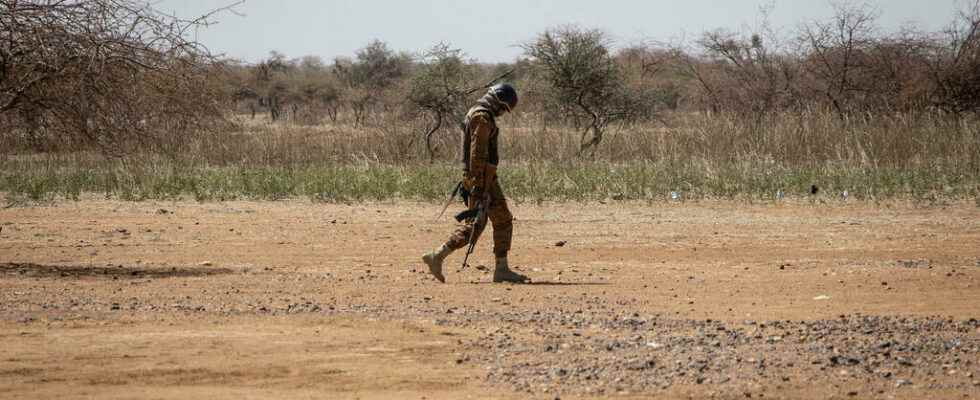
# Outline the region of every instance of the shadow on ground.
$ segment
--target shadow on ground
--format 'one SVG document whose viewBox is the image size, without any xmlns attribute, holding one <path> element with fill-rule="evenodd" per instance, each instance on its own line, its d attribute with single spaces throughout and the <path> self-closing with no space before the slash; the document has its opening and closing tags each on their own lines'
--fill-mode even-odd
<svg viewBox="0 0 980 400">
<path fill-rule="evenodd" d="M 522 284 L 500 283 L 496 283 L 487 281 L 489 282 L 472 282 L 469 284 L 478 285 L 503 285 L 526 286 L 567 286 L 571 287 L 578 286 L 600 286 L 611 285 L 607 282 L 564 282 L 542 281 L 534 281 Z"/>
<path fill-rule="evenodd" d="M 0 263 L 0 275 L 15 275 L 28 277 L 49 278 L 62 278 L 71 279 L 87 277 L 98 278 L 128 278 L 132 279 L 141 278 L 200 277 L 235 273 L 236 271 L 227 268 L 197 267 L 148 267 L 110 266 L 101 267 L 93 266 L 47 265 L 29 263 Z"/>
</svg>

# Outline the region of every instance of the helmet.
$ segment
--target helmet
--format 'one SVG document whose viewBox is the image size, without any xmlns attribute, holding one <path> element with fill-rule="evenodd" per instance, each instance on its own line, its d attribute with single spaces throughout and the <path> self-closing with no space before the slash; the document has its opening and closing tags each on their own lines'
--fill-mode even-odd
<svg viewBox="0 0 980 400">
<path fill-rule="evenodd" d="M 508 112 L 512 111 L 516 106 L 518 102 L 518 97 L 515 89 L 511 84 L 503 83 L 489 87 L 488 94 L 498 101 L 505 107 Z"/>
</svg>

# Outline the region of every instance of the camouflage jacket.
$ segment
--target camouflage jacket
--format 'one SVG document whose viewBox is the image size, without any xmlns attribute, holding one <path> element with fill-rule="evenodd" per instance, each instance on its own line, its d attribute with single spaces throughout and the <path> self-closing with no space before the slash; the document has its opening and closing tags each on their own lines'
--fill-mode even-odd
<svg viewBox="0 0 980 400">
<path fill-rule="evenodd" d="M 499 132 L 492 112 L 484 106 L 478 105 L 469 110 L 466 116 L 462 141 L 462 158 L 465 179 L 464 183 L 468 189 L 479 188 L 486 188 L 486 184 L 492 182 L 496 177 L 496 170 L 499 159 L 497 142 Z"/>
</svg>

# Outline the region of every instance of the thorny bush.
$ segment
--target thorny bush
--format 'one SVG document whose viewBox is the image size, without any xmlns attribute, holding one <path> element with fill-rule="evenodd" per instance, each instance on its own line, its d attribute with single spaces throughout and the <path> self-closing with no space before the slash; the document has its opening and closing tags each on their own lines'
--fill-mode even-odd
<svg viewBox="0 0 980 400">
<path fill-rule="evenodd" d="M 216 60 L 204 46 L 189 38 L 194 28 L 207 25 L 212 13 L 190 20 L 169 16 L 160 12 L 147 3 L 133 0 L 36 1 L 0 0 L 0 142 L 27 143 L 38 151 L 68 145 L 73 149 L 94 148 L 110 154 L 121 153 L 132 147 L 167 149 L 178 145 L 189 136 L 210 131 L 223 121 L 217 80 L 213 78 L 217 67 Z"/>
</svg>

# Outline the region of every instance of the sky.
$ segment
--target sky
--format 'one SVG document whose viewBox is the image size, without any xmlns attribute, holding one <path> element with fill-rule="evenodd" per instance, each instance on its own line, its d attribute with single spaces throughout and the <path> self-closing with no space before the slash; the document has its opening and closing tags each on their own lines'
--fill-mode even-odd
<svg viewBox="0 0 980 400">
<path fill-rule="evenodd" d="M 392 49 L 418 54 L 442 41 L 463 50 L 468 57 L 485 62 L 510 62 L 521 55 L 520 46 L 548 28 L 568 24 L 605 30 L 619 46 L 648 42 L 676 42 L 694 38 L 704 31 L 725 28 L 736 31 L 743 30 L 758 23 L 761 7 L 772 5 L 771 22 L 786 32 L 798 23 L 828 18 L 834 13 L 829 2 L 820 0 L 515 0 L 477 1 L 424 0 L 247 0 L 235 8 L 240 15 L 224 13 L 217 16 L 218 24 L 197 31 L 197 39 L 216 53 L 250 62 L 261 60 L 274 50 L 286 54 L 289 58 L 314 55 L 330 60 L 338 56 L 352 56 L 356 50 L 377 39 L 387 42 Z M 908 24 L 915 24 L 926 30 L 938 30 L 951 21 L 957 9 L 970 0 L 880 0 L 867 2 L 879 11 L 879 24 L 886 30 L 893 30 Z M 207 11 L 234 3 L 236 0 L 157 0 L 152 3 L 161 11 L 183 17 L 197 16 Z"/>
</svg>

